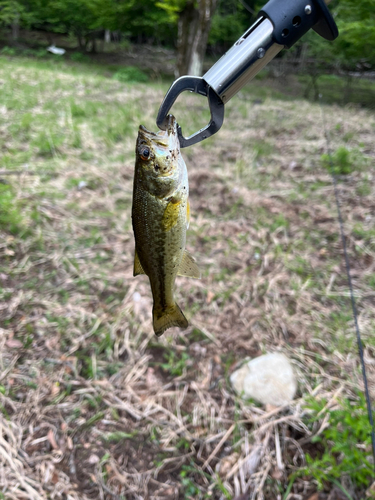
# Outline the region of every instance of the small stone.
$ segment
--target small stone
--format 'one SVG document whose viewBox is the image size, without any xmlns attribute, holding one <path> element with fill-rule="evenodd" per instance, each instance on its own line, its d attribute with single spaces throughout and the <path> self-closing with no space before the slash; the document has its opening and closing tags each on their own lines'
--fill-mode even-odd
<svg viewBox="0 0 375 500">
<path fill-rule="evenodd" d="M 23 347 L 23 343 L 20 340 L 16 339 L 10 339 L 5 342 L 5 345 L 10 348 L 21 348 Z"/>
<path fill-rule="evenodd" d="M 98 455 L 94 454 L 93 454 L 87 459 L 89 460 L 87 460 L 89 464 L 95 464 L 99 463 L 100 459 Z"/>
<path fill-rule="evenodd" d="M 253 359 L 245 364 L 239 369 L 232 373 L 230 380 L 235 391 L 244 399 L 252 398 L 265 405 L 270 404 L 277 406 L 281 406 L 293 400 L 297 387 L 296 379 L 290 362 L 286 356 L 280 353 L 271 353 Z"/>
</svg>

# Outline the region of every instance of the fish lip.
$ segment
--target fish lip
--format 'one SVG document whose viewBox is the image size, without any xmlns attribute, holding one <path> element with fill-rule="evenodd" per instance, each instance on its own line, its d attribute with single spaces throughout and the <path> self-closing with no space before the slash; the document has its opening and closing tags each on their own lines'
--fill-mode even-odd
<svg viewBox="0 0 375 500">
<path fill-rule="evenodd" d="M 168 115 L 168 122 L 166 130 L 159 130 L 157 133 L 149 131 L 144 125 L 140 125 L 139 128 L 139 132 L 143 135 L 147 136 L 152 139 L 152 138 L 159 137 L 157 138 L 164 137 L 168 137 L 172 135 L 177 135 L 178 131 L 177 132 L 178 124 L 175 117 L 172 114 Z"/>
<path fill-rule="evenodd" d="M 176 118 L 171 114 L 169 115 L 168 116 L 168 121 L 167 130 L 168 136 L 173 135 L 177 136 L 177 132 L 178 124 Z"/>
<path fill-rule="evenodd" d="M 145 126 L 141 125 L 139 127 L 139 136 L 149 141 L 153 142 L 158 141 L 165 142 L 165 146 L 171 149 L 175 149 L 179 146 L 178 135 L 178 124 L 176 119 L 171 113 L 168 117 L 168 122 L 166 130 L 160 130 L 156 133 L 149 131 Z"/>
</svg>

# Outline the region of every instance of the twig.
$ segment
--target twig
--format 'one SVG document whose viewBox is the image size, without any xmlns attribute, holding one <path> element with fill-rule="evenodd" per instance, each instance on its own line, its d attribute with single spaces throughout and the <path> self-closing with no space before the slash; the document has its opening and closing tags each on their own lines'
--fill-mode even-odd
<svg viewBox="0 0 375 500">
<path fill-rule="evenodd" d="M 206 468 L 209 464 L 212 459 L 220 449 L 225 442 L 231 434 L 235 428 L 237 424 L 232 424 L 232 425 L 228 430 L 220 441 L 214 449 L 213 451 L 204 463 L 202 467 L 202 469 Z"/>
<path fill-rule="evenodd" d="M 24 174 L 29 175 L 41 175 L 37 172 L 24 170 L 13 170 L 15 171 L 9 170 L 0 170 L 0 176 L 9 175 L 20 175 Z"/>
</svg>

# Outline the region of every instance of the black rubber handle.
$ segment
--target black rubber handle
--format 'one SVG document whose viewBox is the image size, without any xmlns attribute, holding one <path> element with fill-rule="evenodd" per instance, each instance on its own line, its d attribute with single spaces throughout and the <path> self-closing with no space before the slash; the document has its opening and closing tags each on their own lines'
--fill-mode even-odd
<svg viewBox="0 0 375 500">
<path fill-rule="evenodd" d="M 272 23 L 274 27 L 273 37 L 275 42 L 288 48 L 292 47 L 310 28 L 314 29 L 319 35 L 328 40 L 334 40 L 338 35 L 338 30 L 335 22 L 331 14 L 323 0 L 271 0 L 259 11 L 259 17 L 267 17 Z"/>
</svg>

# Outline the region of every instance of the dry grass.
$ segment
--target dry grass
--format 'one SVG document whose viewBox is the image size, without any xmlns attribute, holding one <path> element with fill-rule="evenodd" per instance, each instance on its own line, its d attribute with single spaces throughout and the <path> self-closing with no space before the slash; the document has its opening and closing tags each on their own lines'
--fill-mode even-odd
<svg viewBox="0 0 375 500">
<path fill-rule="evenodd" d="M 132 278 L 134 244 L 130 219 L 134 145 L 139 122 L 153 129 L 156 112 L 166 89 L 157 85 L 126 85 L 94 75 L 70 73 L 68 69 L 0 59 L 0 73 L 3 89 L 0 130 L 3 153 L 0 178 L 12 185 L 15 209 L 22 219 L 1 233 L 0 254 L 0 409 L 0 498 L 13 499 L 226 499 L 246 493 L 250 499 L 318 499 L 315 482 L 308 476 L 293 476 L 305 463 L 305 453 L 316 455 L 322 451 L 313 439 L 329 425 L 327 409 L 336 407 L 343 396 L 355 401 L 362 384 L 331 181 L 319 158 L 325 151 L 320 107 L 301 100 L 291 102 L 269 99 L 254 105 L 252 93 L 229 102 L 224 128 L 214 138 L 184 151 L 190 179 L 192 219 L 187 246 L 202 268 L 202 281 L 178 279 L 177 299 L 192 324 L 186 331 L 168 331 L 160 340 L 154 337 L 151 324 L 151 295 L 146 277 Z M 374 160 L 375 116 L 368 111 L 326 106 L 325 111 L 334 149 L 343 145 L 350 149 L 357 169 L 339 184 L 372 398 L 375 394 L 374 285 L 374 237 L 375 189 L 371 168 Z M 227 377 L 244 358 L 279 350 L 290 356 L 298 375 L 299 391 L 294 403 L 280 408 L 265 408 L 234 396 Z M 340 497 L 343 491 L 327 484 L 319 498 L 362 498 L 365 490 L 344 477 L 341 484 L 351 496 Z M 176 113 L 178 119 L 196 128 L 202 105 L 189 97 Z M 309 423 L 307 401 L 326 399 L 326 408 L 313 426 Z"/>
</svg>

